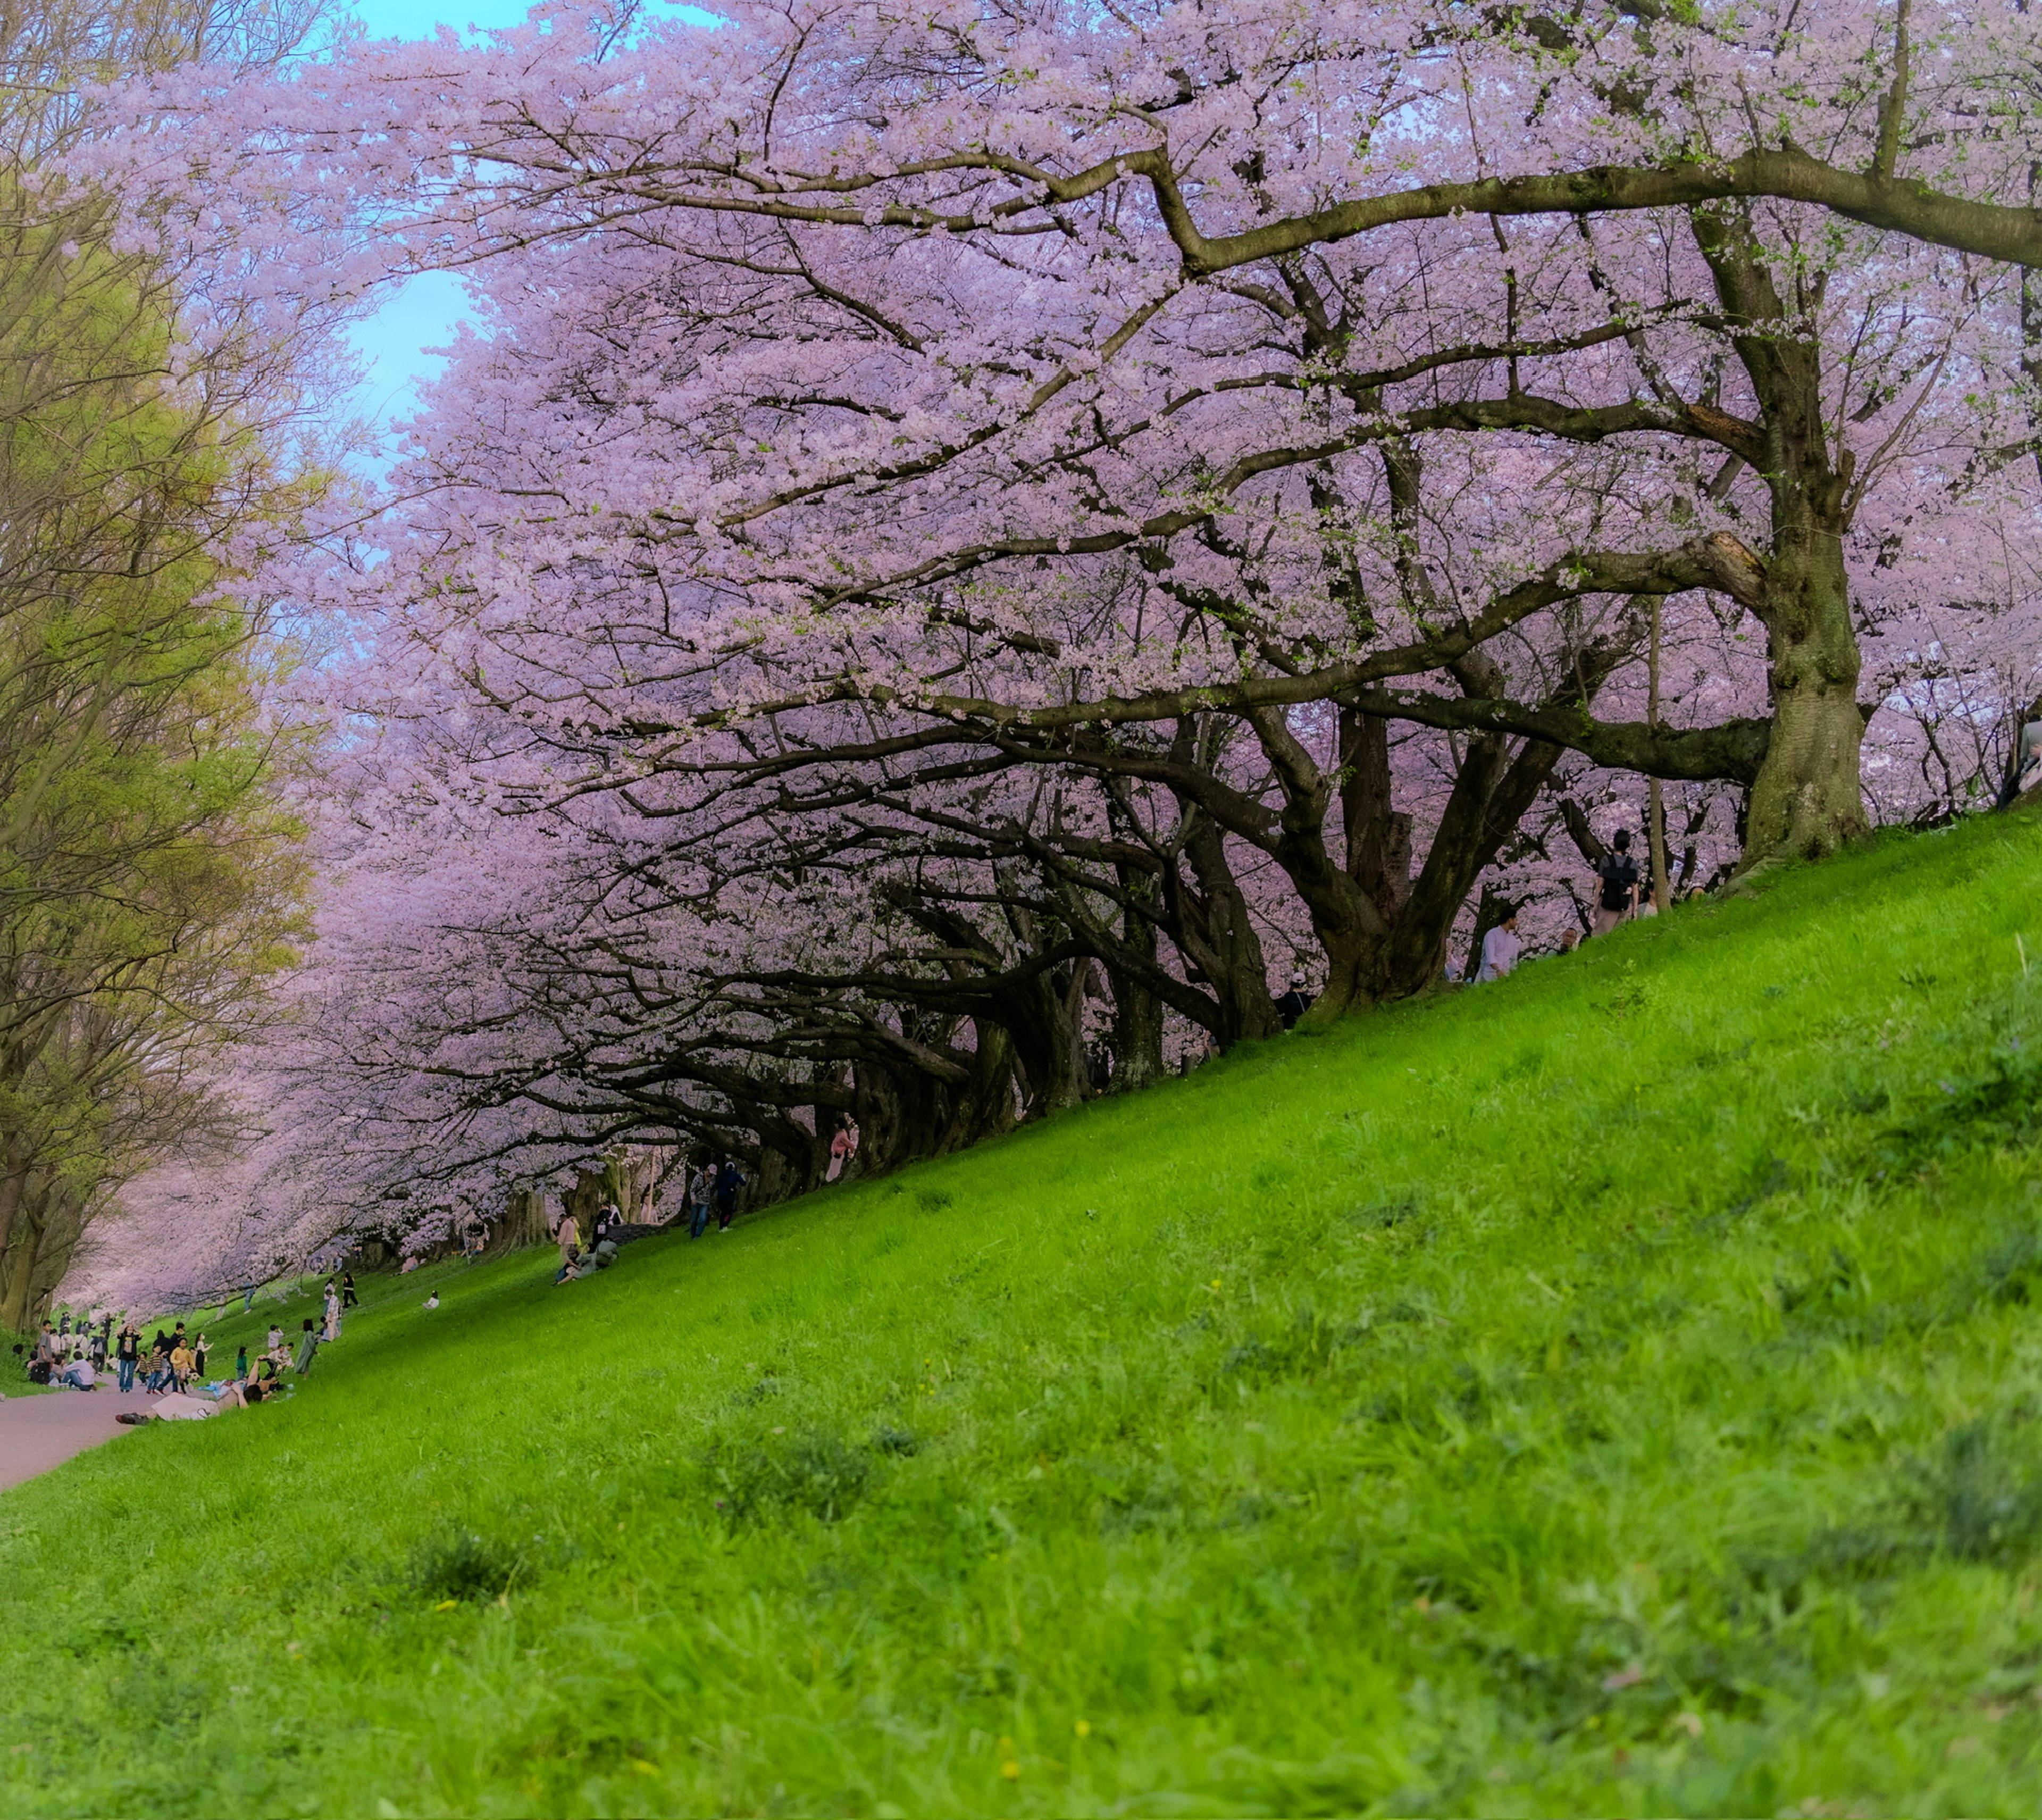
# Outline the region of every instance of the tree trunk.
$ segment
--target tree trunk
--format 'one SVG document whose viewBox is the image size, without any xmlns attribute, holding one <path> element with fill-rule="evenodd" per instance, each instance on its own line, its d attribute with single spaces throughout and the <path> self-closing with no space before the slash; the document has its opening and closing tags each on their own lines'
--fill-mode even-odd
<svg viewBox="0 0 2042 1820">
<path fill-rule="evenodd" d="M 1411 892 L 1412 818 L 1394 809 L 1386 721 L 1344 705 L 1340 711 L 1340 797 L 1347 870 L 1387 920 L 1401 912 Z"/>
<path fill-rule="evenodd" d="M 1109 965 L 1107 969 L 1114 1008 L 1112 1030 L 1113 1069 L 1110 1090 L 1116 1093 L 1138 1091 L 1163 1076 L 1164 1008 L 1160 996 L 1127 972 Z M 1157 961 L 1157 937 L 1153 921 L 1134 909 L 1123 912 L 1122 942 L 1152 965 Z M 1153 889 L 1153 880 L 1124 866 L 1119 869 L 1120 882 L 1130 894 L 1150 893 Z"/>
<path fill-rule="evenodd" d="M 1813 524 L 1800 527 L 1793 547 L 1776 547 L 1766 586 L 1773 724 L 1771 740 L 1750 793 L 1742 872 L 1776 858 L 1825 858 L 1867 830 L 1860 787 L 1860 751 L 1864 723 L 1856 696 L 1862 665 L 1849 612 L 1848 587 L 1840 539 Z"/>
<path fill-rule="evenodd" d="M 1226 855 L 1224 834 L 1207 813 L 1185 803 L 1186 837 L 1183 851 L 1199 885 L 1195 893 L 1185 891 L 1172 870 L 1164 878 L 1172 926 L 1187 956 L 1203 974 L 1217 1000 L 1220 1021 L 1214 1036 L 1222 1052 L 1239 1042 L 1274 1035 L 1282 1028 L 1268 986 L 1266 959 L 1246 901 Z"/>
</svg>

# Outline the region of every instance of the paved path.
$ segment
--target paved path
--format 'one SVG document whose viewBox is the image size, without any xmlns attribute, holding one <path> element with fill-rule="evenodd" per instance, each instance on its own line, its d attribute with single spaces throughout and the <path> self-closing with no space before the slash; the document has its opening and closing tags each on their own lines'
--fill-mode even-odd
<svg viewBox="0 0 2042 1820">
<path fill-rule="evenodd" d="M 0 1491 L 49 1470 L 78 1453 L 126 1431 L 115 1419 L 121 1410 L 143 1409 L 149 1400 L 140 1391 L 124 1396 L 109 1388 L 89 1393 L 71 1391 L 31 1396 L 10 1396 L 0 1401 Z"/>
</svg>

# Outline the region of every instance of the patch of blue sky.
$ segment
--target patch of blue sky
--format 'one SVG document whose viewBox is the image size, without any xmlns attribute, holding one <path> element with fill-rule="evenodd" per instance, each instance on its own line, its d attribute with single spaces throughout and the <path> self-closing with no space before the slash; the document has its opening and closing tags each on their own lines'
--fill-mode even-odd
<svg viewBox="0 0 2042 1820">
<path fill-rule="evenodd" d="M 350 339 L 363 368 L 363 378 L 348 407 L 370 429 L 380 445 L 386 445 L 389 427 L 416 412 L 422 386 L 438 377 L 445 365 L 445 355 L 428 351 L 449 345 L 459 325 L 473 318 L 461 279 L 451 273 L 423 273 L 393 289 L 377 311 L 354 326 Z M 430 38 L 443 23 L 466 35 L 521 24 L 532 9 L 530 0 L 356 0 L 353 10 L 372 38 Z M 697 6 L 664 0 L 647 15 L 675 17 L 705 27 L 721 23 L 715 14 Z M 380 445 L 370 465 L 380 468 L 388 461 L 388 447 Z"/>
</svg>

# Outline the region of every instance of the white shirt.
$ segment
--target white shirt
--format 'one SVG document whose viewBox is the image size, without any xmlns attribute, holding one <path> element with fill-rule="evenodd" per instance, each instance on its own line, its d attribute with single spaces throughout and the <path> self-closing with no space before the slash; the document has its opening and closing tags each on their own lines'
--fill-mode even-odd
<svg viewBox="0 0 2042 1820">
<path fill-rule="evenodd" d="M 1521 942 L 1514 932 L 1501 925 L 1491 928 L 1484 936 L 1478 983 L 1489 982 L 1509 974 L 1521 953 Z"/>
</svg>

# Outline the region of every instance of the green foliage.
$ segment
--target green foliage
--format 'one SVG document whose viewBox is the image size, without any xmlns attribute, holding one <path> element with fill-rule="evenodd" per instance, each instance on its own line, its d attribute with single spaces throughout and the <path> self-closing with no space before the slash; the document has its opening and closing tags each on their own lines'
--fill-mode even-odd
<svg viewBox="0 0 2042 1820">
<path fill-rule="evenodd" d="M 173 373 L 170 323 L 178 299 L 138 262 L 109 250 L 89 201 L 45 220 L 0 182 L 0 1320 L 32 1323 L 112 1184 L 184 1141 L 208 1110 L 190 1090 L 170 1088 L 193 1050 L 223 1038 L 245 1003 L 293 958 L 303 883 L 297 823 L 280 806 L 278 778 L 296 755 L 293 740 L 264 725 L 261 697 L 284 654 L 222 564 L 236 535 L 288 520 L 315 484 L 278 475 L 250 415 L 249 378 L 224 356 L 194 376 Z"/>
<path fill-rule="evenodd" d="M 304 1386 L 281 1405 L 128 1436 L 0 1499 L 0 1813 L 21 1814 L 1247 1813 L 2023 1814 L 2034 1810 L 2042 1726 L 2042 978 L 2029 979 L 2042 829 L 2003 818 L 1778 874 L 1755 900 L 1687 909 L 1490 985 L 1227 1061 L 885 1182 L 834 1188 L 714 1237 L 645 1240 L 602 1276 L 553 1288 L 550 1253 L 378 1281 Z M 273 1312 L 206 1322 L 221 1358 Z"/>
</svg>

